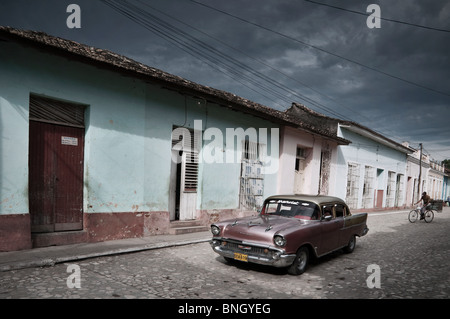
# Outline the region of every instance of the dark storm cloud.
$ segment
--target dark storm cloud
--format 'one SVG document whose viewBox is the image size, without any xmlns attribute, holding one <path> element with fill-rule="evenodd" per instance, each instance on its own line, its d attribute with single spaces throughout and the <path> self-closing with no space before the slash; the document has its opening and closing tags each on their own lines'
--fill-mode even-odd
<svg viewBox="0 0 450 319">
<path fill-rule="evenodd" d="M 271 107 L 286 109 L 293 102 L 299 102 L 319 112 L 356 121 L 399 141 L 408 140 L 413 147 L 422 142 L 429 145 L 426 149 L 440 150 L 433 155 L 438 159 L 450 158 L 450 131 L 447 118 L 450 114 L 450 57 L 450 33 L 382 20 L 380 29 L 369 29 L 366 24 L 367 16 L 333 8 L 306 1 L 292 0 L 228 0 L 199 0 L 204 6 L 189 0 L 128 0 L 144 10 L 170 23 L 231 58 L 236 60 L 287 88 L 282 99 L 278 96 L 269 96 L 266 90 L 250 86 L 244 78 L 230 77 L 158 36 L 142 26 L 115 11 L 101 1 L 73 0 L 68 1 L 52 0 L 42 1 L 9 0 L 0 2 L 0 24 L 41 31 L 123 54 L 149 65 L 203 84 L 228 91 Z M 419 0 L 400 1 L 382 0 L 349 0 L 345 1 L 317 0 L 322 3 L 341 7 L 345 9 L 365 13 L 368 5 L 374 3 L 380 5 L 382 17 L 434 28 L 450 30 L 450 1 L 442 0 L 423 1 Z M 69 3 L 78 3 L 82 9 L 82 29 L 69 30 L 64 23 L 68 14 L 64 11 Z M 235 70 L 255 79 L 255 74 L 236 65 Z M 170 19 L 169 15 L 181 21 Z M 205 46 L 197 43 L 192 46 Z"/>
</svg>

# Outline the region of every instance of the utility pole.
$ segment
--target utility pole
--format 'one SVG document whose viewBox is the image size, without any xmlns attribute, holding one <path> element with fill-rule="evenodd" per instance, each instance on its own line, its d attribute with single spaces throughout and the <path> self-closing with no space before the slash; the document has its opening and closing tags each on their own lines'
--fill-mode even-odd
<svg viewBox="0 0 450 319">
<path fill-rule="evenodd" d="M 418 180 L 417 197 L 417 201 L 420 197 L 420 188 L 421 184 L 422 166 L 422 149 L 423 151 L 422 143 L 419 144 L 420 148 L 419 163 L 419 175 Z"/>
</svg>

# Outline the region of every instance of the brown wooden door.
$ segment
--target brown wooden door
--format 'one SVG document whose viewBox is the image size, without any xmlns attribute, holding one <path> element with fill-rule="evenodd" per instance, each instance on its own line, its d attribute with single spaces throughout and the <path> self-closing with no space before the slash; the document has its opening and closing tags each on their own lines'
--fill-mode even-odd
<svg viewBox="0 0 450 319">
<path fill-rule="evenodd" d="M 383 190 L 375 190 L 376 194 L 376 197 L 375 208 L 382 208 L 383 200 L 384 193 Z"/>
<path fill-rule="evenodd" d="M 51 124 L 42 122 L 30 121 L 29 160 L 29 201 L 32 232 L 47 232 L 73 230 L 81 230 L 83 226 L 83 180 L 84 128 L 80 128 Z"/>
</svg>

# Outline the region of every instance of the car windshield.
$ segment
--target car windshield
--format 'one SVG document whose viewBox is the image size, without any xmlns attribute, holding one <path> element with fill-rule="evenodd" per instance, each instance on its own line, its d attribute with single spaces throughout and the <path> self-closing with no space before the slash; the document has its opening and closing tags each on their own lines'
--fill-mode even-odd
<svg viewBox="0 0 450 319">
<path fill-rule="evenodd" d="M 276 215 L 286 217 L 291 217 L 308 220 L 317 220 L 319 217 L 319 207 L 314 203 L 306 201 L 296 200 L 274 199 L 266 202 L 263 209 L 262 214 L 269 215 Z"/>
</svg>

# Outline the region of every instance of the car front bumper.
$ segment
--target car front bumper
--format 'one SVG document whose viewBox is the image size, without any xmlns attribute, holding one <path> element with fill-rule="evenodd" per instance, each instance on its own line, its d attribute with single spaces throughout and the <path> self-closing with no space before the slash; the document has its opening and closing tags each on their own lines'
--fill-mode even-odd
<svg viewBox="0 0 450 319">
<path fill-rule="evenodd" d="M 294 254 L 286 254 L 284 250 L 271 247 L 267 247 L 256 245 L 249 243 L 242 243 L 229 240 L 219 239 L 214 239 L 210 241 L 211 248 L 217 253 L 223 257 L 243 261 L 242 257 L 243 254 L 246 260 L 244 261 L 258 264 L 271 266 L 280 268 L 289 266 L 294 262 L 296 255 Z M 241 256 L 238 259 L 237 256 Z M 238 248 L 243 247 L 245 248 Z"/>
</svg>

